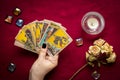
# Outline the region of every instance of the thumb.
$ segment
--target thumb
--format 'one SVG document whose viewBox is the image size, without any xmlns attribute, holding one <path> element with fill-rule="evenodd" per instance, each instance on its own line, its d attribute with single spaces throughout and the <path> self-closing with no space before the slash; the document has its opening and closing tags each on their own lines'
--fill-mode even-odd
<svg viewBox="0 0 120 80">
<path fill-rule="evenodd" d="M 40 47 L 39 56 L 41 58 L 45 58 L 47 52 L 47 48 L 45 43 L 44 42 L 41 48 Z"/>
</svg>

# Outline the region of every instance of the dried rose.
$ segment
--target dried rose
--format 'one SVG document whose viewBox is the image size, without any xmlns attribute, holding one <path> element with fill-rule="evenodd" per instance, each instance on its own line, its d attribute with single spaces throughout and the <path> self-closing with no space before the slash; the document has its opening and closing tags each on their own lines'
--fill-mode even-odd
<svg viewBox="0 0 120 80">
<path fill-rule="evenodd" d="M 93 55 L 96 56 L 98 56 L 100 53 L 100 48 L 98 46 L 94 45 L 95 46 L 91 46 L 90 45 L 89 50 L 88 52 Z"/>
<path fill-rule="evenodd" d="M 112 63 L 115 62 L 116 58 L 116 55 L 114 51 L 113 53 L 113 46 L 109 45 L 106 41 L 105 43 L 105 40 L 101 39 L 97 39 L 99 40 L 94 41 L 94 45 L 89 47 L 88 53 L 87 51 L 86 54 L 86 59 L 88 62 L 88 64 L 92 66 L 93 68 L 95 64 L 94 63 L 95 60 L 97 62 L 99 67 L 100 67 L 101 63 L 102 64 Z"/>
<path fill-rule="evenodd" d="M 105 40 L 101 39 L 97 39 L 99 40 L 95 40 L 93 44 L 98 46 L 102 46 L 105 42 Z"/>
<path fill-rule="evenodd" d="M 101 45 L 101 53 L 108 53 L 113 51 L 113 47 L 111 46 L 106 42 L 102 47 Z"/>
<path fill-rule="evenodd" d="M 116 55 L 114 51 L 110 56 L 110 57 L 106 59 L 107 61 L 107 63 L 111 63 L 115 62 L 116 58 Z"/>
</svg>

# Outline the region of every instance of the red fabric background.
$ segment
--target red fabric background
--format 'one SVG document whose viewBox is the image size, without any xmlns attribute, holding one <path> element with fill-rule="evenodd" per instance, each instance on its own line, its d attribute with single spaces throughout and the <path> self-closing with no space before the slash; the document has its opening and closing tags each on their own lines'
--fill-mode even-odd
<svg viewBox="0 0 120 80">
<path fill-rule="evenodd" d="M 113 45 L 115 51 L 117 55 L 117 59 L 115 64 L 108 66 L 101 66 L 101 68 L 96 68 L 99 72 L 101 75 L 100 80 L 120 80 L 119 72 L 120 70 L 120 41 L 120 19 L 120 1 L 118 0 L 58 0 L 7 0 L 0 0 L 0 79 L 3 80 L 28 80 L 29 71 L 33 63 L 37 58 L 37 54 L 33 53 L 17 47 L 13 45 L 14 43 L 14 39 L 16 35 L 20 29 L 15 24 L 15 23 L 18 18 L 22 18 L 24 20 L 24 24 L 27 24 L 37 19 L 40 20 L 46 19 L 53 20 L 60 23 L 67 28 L 67 31 L 73 39 L 73 42 L 66 48 L 60 53 L 58 66 L 45 77 L 45 80 L 67 80 L 72 76 L 75 71 L 86 63 L 85 54 L 85 53 L 88 49 L 88 47 L 92 44 L 95 39 L 102 38 L 109 42 L 109 44 Z M 87 35 L 82 29 L 81 26 L 81 20 L 84 14 L 90 11 L 96 11 L 102 14 L 105 20 L 105 28 L 104 30 L 100 35 L 94 36 Z M 90 67 L 87 67 L 79 73 L 74 79 L 75 80 L 94 80 L 92 79 L 91 74 L 95 69 L 94 69 Z M 12 73 L 8 72 L 7 67 L 10 62 L 12 62 L 16 64 L 16 68 L 15 72 Z M 84 45 L 80 47 L 76 47 L 75 40 L 75 39 L 81 37 L 84 39 Z M 12 24 L 8 24 L 4 22 L 4 18 L 5 19 L 7 15 L 13 15 L 14 17 Z M 18 16 L 14 16 L 12 12 L 15 7 L 19 7 L 22 11 L 21 15 Z"/>
</svg>

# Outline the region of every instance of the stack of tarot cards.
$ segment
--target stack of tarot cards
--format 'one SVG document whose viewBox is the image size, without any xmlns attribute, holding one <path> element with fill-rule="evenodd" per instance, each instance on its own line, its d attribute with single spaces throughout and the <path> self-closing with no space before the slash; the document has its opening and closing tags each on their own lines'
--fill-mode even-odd
<svg viewBox="0 0 120 80">
<path fill-rule="evenodd" d="M 66 31 L 66 28 L 64 27 L 59 23 L 49 20 L 45 20 L 47 19 L 40 21 L 36 20 L 23 26 L 19 31 L 15 38 L 15 42 L 14 45 L 25 49 L 31 51 L 35 53 L 37 53 L 37 50 L 41 48 L 39 47 L 41 47 L 43 43 L 47 43 L 46 44 L 48 48 L 47 52 L 49 56 L 50 55 L 54 55 L 53 56 L 59 53 L 72 42 L 72 39 Z"/>
</svg>

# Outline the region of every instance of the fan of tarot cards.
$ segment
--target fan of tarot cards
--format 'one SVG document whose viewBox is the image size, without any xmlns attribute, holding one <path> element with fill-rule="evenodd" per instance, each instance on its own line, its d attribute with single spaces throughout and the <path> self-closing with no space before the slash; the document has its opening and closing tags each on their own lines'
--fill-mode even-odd
<svg viewBox="0 0 120 80">
<path fill-rule="evenodd" d="M 70 37 L 68 33 L 66 33 L 66 28 L 64 27 L 59 23 L 49 20 L 45 20 L 47 19 L 40 21 L 36 20 L 23 26 L 19 31 L 16 37 L 15 36 L 15 41 L 14 45 L 25 49 L 31 51 L 35 53 L 37 53 L 37 50 L 41 48 L 39 47 L 41 47 L 43 43 L 46 43 L 48 48 L 47 52 L 49 56 L 50 55 L 52 55 L 53 56 L 59 53 L 73 41 L 71 37 Z"/>
</svg>

